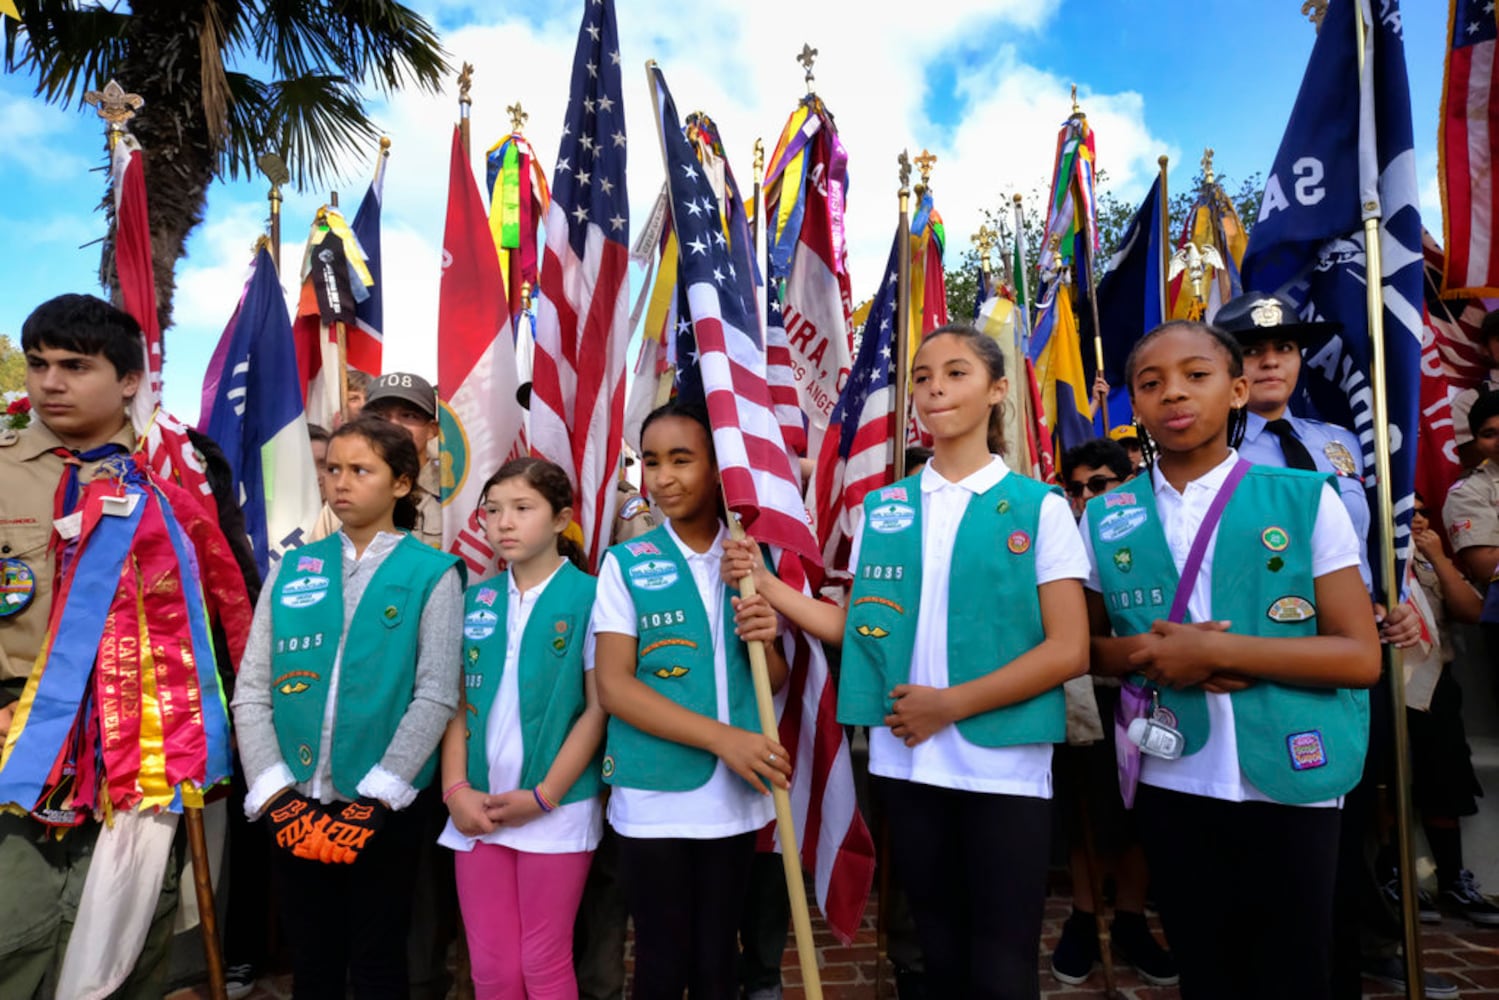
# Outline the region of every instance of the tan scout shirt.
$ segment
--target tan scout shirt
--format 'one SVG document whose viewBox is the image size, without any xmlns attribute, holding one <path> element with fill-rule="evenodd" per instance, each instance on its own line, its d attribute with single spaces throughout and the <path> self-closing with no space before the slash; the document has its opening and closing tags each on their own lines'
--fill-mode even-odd
<svg viewBox="0 0 1499 1000">
<path fill-rule="evenodd" d="M 416 527 L 411 532 L 418 540 L 441 551 L 443 545 L 442 512 L 440 498 L 440 477 L 437 462 L 427 462 L 423 467 L 418 479 L 418 484 L 413 494 L 417 503 Z M 331 506 L 325 502 L 308 540 L 309 543 L 323 539 L 341 530 L 341 523 Z"/>
<path fill-rule="evenodd" d="M 0 557 L 18 559 L 28 564 L 36 577 L 36 589 L 31 604 L 18 614 L 0 619 L 0 681 L 28 678 L 42 641 L 50 612 L 55 567 L 49 548 L 53 532 L 54 497 L 66 463 L 51 451 L 64 445 L 40 419 L 34 419 L 31 425 L 18 432 L 0 431 Z M 137 440 L 128 422 L 111 440 L 133 451 Z M 94 476 L 98 462 L 80 468 L 80 483 L 86 484 Z"/>
<path fill-rule="evenodd" d="M 1486 460 L 1451 488 L 1444 505 L 1443 512 L 1453 551 L 1458 552 L 1466 548 L 1485 546 L 1499 546 L 1499 465 Z"/>
</svg>

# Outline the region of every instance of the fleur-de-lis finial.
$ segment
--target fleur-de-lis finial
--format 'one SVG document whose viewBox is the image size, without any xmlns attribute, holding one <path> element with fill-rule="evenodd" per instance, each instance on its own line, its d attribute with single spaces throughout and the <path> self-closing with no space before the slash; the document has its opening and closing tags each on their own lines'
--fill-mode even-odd
<svg viewBox="0 0 1499 1000">
<path fill-rule="evenodd" d="M 813 91 L 814 80 L 813 66 L 819 51 L 805 42 L 803 48 L 797 57 L 797 61 L 803 66 L 806 86 L 809 93 Z"/>
<path fill-rule="evenodd" d="M 916 157 L 914 161 L 917 165 L 921 175 L 920 187 L 927 188 L 933 165 L 938 161 L 938 157 L 924 148 L 921 154 Z"/>
<path fill-rule="evenodd" d="M 1327 12 L 1328 0 L 1302 0 L 1301 13 L 1309 18 L 1319 32 Z"/>
<path fill-rule="evenodd" d="M 1215 183 L 1215 175 L 1213 163 L 1214 157 L 1214 150 L 1210 147 L 1206 147 L 1201 162 L 1201 164 L 1205 185 L 1211 185 Z"/>
<path fill-rule="evenodd" d="M 472 99 L 470 94 L 474 67 L 471 63 L 464 61 L 457 79 L 459 87 L 459 104 L 472 105 Z"/>
<path fill-rule="evenodd" d="M 138 94 L 128 93 L 112 78 L 101 91 L 89 91 L 84 94 L 84 101 L 95 107 L 97 115 L 106 122 L 108 131 L 113 134 L 126 131 L 126 125 L 134 117 L 137 110 L 144 106 L 144 99 Z"/>
<path fill-rule="evenodd" d="M 521 132 L 525 122 L 529 119 L 529 114 L 525 112 L 520 102 L 519 101 L 507 107 L 506 110 L 511 122 L 513 132 L 517 133 Z"/>
</svg>

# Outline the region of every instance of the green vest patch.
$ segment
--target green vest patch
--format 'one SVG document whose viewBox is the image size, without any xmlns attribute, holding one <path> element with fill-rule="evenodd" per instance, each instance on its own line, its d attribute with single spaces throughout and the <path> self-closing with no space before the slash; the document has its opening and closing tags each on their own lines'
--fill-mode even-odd
<svg viewBox="0 0 1499 1000">
<path fill-rule="evenodd" d="M 520 638 L 517 679 L 524 755 L 519 786 L 531 789 L 544 780 L 560 749 L 586 707 L 583 660 L 587 630 L 597 584 L 597 579 L 565 561 L 537 600 Z M 500 686 L 508 645 L 508 579 L 504 573 L 468 589 L 465 595 L 463 661 L 467 707 L 467 777 L 473 788 L 495 792 L 510 790 L 491 788 L 486 738 L 489 716 Z M 598 760 L 584 771 L 558 804 L 568 804 L 596 796 L 601 790 Z"/>
<path fill-rule="evenodd" d="M 947 663 L 950 687 L 999 671 L 1045 639 L 1038 600 L 1035 551 L 1042 501 L 1054 488 L 1010 472 L 985 493 L 971 497 L 955 537 L 948 584 Z M 888 692 L 909 680 L 922 585 L 922 509 L 919 474 L 870 493 L 865 499 L 859 565 L 850 598 L 839 687 L 838 720 L 847 725 L 883 726 L 892 705 Z M 958 733 L 975 745 L 991 748 L 1065 740 L 1065 702 L 1061 686 L 1027 700 L 958 721 Z"/>
<path fill-rule="evenodd" d="M 344 797 L 356 799 L 358 783 L 381 761 L 411 701 L 418 657 L 420 618 L 427 599 L 446 570 L 461 565 L 457 557 L 436 551 L 407 534 L 382 561 L 356 607 L 348 628 L 342 656 L 331 749 L 331 771 L 334 788 Z M 344 620 L 342 533 L 338 533 L 286 554 L 281 564 L 272 596 L 272 693 L 273 721 L 283 759 L 298 782 L 307 782 L 315 772 L 331 673 L 337 656 Z M 430 782 L 436 763 L 435 751 L 412 784 L 419 789 Z"/>
<path fill-rule="evenodd" d="M 664 525 L 608 550 L 616 559 L 637 615 L 637 679 L 672 701 L 703 716 L 716 719 L 718 699 L 714 651 L 708 617 L 690 570 Z M 699 788 L 711 778 L 719 758 L 698 748 L 665 740 L 644 732 L 615 716 L 609 717 L 602 777 L 611 785 L 674 793 Z M 758 718 L 745 644 L 732 633 L 731 593 L 726 587 L 722 611 L 730 725 L 758 732 Z"/>
<path fill-rule="evenodd" d="M 1211 585 L 1213 619 L 1231 621 L 1234 633 L 1268 637 L 1300 637 L 1316 635 L 1315 581 L 1312 572 L 1312 534 L 1322 490 L 1332 477 L 1307 471 L 1253 465 L 1226 506 L 1212 554 Z M 1294 805 L 1318 802 L 1346 793 L 1361 777 L 1368 736 L 1368 694 L 1363 690 L 1295 687 L 1261 680 L 1231 695 L 1240 768 L 1257 789 L 1276 801 Z M 1168 616 L 1179 578 L 1158 514 L 1150 477 L 1121 485 L 1088 503 L 1086 516 L 1105 603 L 1116 635 L 1141 634 Z M 1186 739 L 1185 754 L 1197 753 L 1207 742 L 1210 726 L 1205 694 L 1200 688 L 1160 691 L 1160 705 Z"/>
</svg>

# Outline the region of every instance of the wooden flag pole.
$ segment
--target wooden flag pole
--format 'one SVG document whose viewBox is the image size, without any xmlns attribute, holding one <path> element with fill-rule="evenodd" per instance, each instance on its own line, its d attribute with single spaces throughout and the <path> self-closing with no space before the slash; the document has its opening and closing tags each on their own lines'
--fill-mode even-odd
<svg viewBox="0 0 1499 1000">
<path fill-rule="evenodd" d="M 1161 317 L 1163 322 L 1170 316 L 1169 291 L 1169 266 L 1171 254 L 1169 239 L 1169 201 L 1167 192 L 1169 156 L 1163 155 L 1158 158 L 1161 187 L 1159 212 L 1160 216 L 1160 244 L 1161 252 L 1159 286 Z"/>
<path fill-rule="evenodd" d="M 790 799 L 789 790 L 770 783 L 776 818 L 777 837 L 781 851 L 804 991 L 807 1000 L 823 1000 L 820 976 Z M 761 731 L 768 740 L 780 741 L 763 641 L 746 642 Z M 645 67 L 657 125 L 656 129 L 665 165 L 669 168 L 664 135 L 661 131 L 661 108 L 654 72 L 657 66 L 655 60 L 647 60 Z M 733 512 L 725 512 L 731 539 L 740 540 L 746 536 Z M 744 598 L 755 596 L 753 576 L 742 578 L 739 585 L 740 596 Z M 667 207 L 671 212 L 671 199 L 668 187 Z"/>
<path fill-rule="evenodd" d="M 200 936 L 203 943 L 206 969 L 211 1000 L 228 1000 L 223 959 L 216 924 L 216 910 L 210 869 L 206 836 L 201 807 L 184 804 L 183 812 L 187 827 L 189 853 L 194 869 L 194 884 L 199 911 Z M 138 95 L 127 93 L 115 80 L 111 80 L 102 91 L 92 91 L 85 95 L 85 100 L 95 106 L 97 114 L 106 122 L 107 148 L 112 158 L 116 145 L 127 130 L 127 124 L 144 102 Z"/>
<path fill-rule="evenodd" d="M 1399 584 L 1395 577 L 1396 555 L 1394 540 L 1395 515 L 1391 485 L 1391 443 L 1384 333 L 1381 232 L 1382 207 L 1376 192 L 1363 202 L 1368 323 L 1374 414 L 1377 514 L 1379 527 L 1380 574 L 1385 606 L 1390 609 L 1399 601 Z M 1407 996 L 1413 1000 L 1425 996 L 1424 990 L 1413 834 L 1410 768 L 1402 651 L 1391 643 L 1381 643 L 1385 679 L 1389 686 L 1393 725 L 1397 843 Z M 1366 33 L 1363 4 L 1354 3 L 1360 85 L 1365 81 Z"/>
<path fill-rule="evenodd" d="M 898 192 L 899 219 L 897 241 L 898 286 L 897 284 L 894 406 L 896 421 L 893 442 L 893 465 L 895 478 L 899 480 L 905 476 L 905 450 L 904 445 L 908 415 L 908 393 L 910 334 L 910 243 L 909 230 L 910 174 L 911 166 L 907 151 L 903 150 L 898 156 L 900 184 Z"/>
</svg>

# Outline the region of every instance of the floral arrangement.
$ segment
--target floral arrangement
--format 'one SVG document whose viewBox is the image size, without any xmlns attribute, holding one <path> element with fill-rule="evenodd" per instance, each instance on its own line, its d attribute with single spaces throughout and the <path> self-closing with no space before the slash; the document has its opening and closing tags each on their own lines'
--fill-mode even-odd
<svg viewBox="0 0 1499 1000">
<path fill-rule="evenodd" d="M 11 392 L 0 396 L 0 401 L 4 402 L 4 411 L 0 418 L 0 428 L 15 430 L 25 429 L 31 421 L 31 402 L 25 392 Z"/>
</svg>

